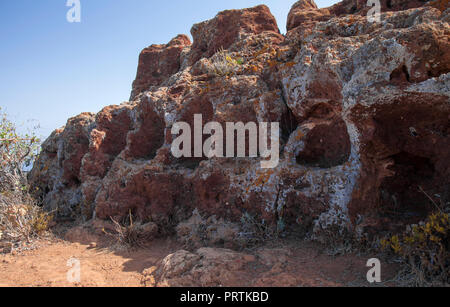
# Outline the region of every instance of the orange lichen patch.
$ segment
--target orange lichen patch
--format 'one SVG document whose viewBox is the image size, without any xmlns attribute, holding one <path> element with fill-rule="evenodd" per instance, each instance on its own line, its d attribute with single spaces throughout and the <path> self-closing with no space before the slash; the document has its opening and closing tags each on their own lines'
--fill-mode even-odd
<svg viewBox="0 0 450 307">
<path fill-rule="evenodd" d="M 348 22 L 347 23 L 344 19 L 345 26 L 349 26 L 355 24 L 353 23 L 357 22 L 357 20 L 356 16 L 352 15 L 351 14 L 348 18 Z"/>
<path fill-rule="evenodd" d="M 272 68 L 277 66 L 279 62 L 274 60 L 270 60 L 267 62 L 269 67 Z"/>
<path fill-rule="evenodd" d="M 270 48 L 269 53 L 270 56 L 272 57 L 276 57 L 277 55 L 277 50 L 274 48 Z"/>
<path fill-rule="evenodd" d="M 249 66 L 249 71 L 253 73 L 256 73 L 260 71 L 260 68 L 256 65 L 253 64 Z"/>
<path fill-rule="evenodd" d="M 297 64 L 296 62 L 288 62 L 284 64 L 285 68 L 290 68 Z"/>
<path fill-rule="evenodd" d="M 256 52 L 251 56 L 254 58 L 256 58 L 261 55 L 267 52 L 269 48 L 269 45 L 265 44 L 267 45 L 264 45 L 262 49 Z"/>
<path fill-rule="evenodd" d="M 248 193 L 251 187 L 255 186 L 258 187 L 263 186 L 269 181 L 270 177 L 274 174 L 274 170 L 271 169 L 266 172 L 259 175 L 257 179 L 253 182 L 251 186 L 247 187 L 246 192 Z"/>
<path fill-rule="evenodd" d="M 263 185 L 268 182 L 268 181 L 273 174 L 274 172 L 274 170 L 270 170 L 260 175 L 254 183 L 254 185 L 259 186 Z"/>
<path fill-rule="evenodd" d="M 298 132 L 295 138 L 298 142 L 299 141 L 305 136 L 303 132 L 302 131 L 298 131 Z"/>
</svg>

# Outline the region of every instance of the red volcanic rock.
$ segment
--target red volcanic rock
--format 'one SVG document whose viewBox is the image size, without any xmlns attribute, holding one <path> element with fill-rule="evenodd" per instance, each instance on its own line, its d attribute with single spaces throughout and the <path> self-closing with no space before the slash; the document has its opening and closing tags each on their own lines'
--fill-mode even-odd
<svg viewBox="0 0 450 307">
<path fill-rule="evenodd" d="M 325 230 L 364 226 L 364 231 L 380 234 L 385 230 L 395 230 L 407 223 L 420 221 L 434 209 L 426 194 L 438 202 L 448 203 L 450 170 L 449 160 L 450 74 L 448 11 L 428 6 L 403 10 L 423 3 L 391 0 L 390 11 L 382 13 L 383 23 L 370 23 L 364 15 L 365 3 L 358 1 L 344 1 L 326 10 L 318 10 L 312 1 L 301 1 L 294 5 L 288 19 L 288 35 L 280 35 L 274 18 L 265 6 L 219 13 L 214 19 L 195 25 L 192 31 L 195 43 L 190 47 L 186 37 L 181 36 L 166 45 L 152 46 L 142 52 L 133 94 L 134 102 L 105 108 L 98 115 L 84 114 L 70 120 L 65 127 L 54 132 L 43 144 L 43 150 L 30 175 L 31 182 L 40 189 L 46 208 L 59 210 L 57 216 L 67 218 L 80 216 L 80 207 L 88 218 L 94 214 L 101 219 L 122 219 L 131 212 L 139 221 L 156 223 L 161 233 L 173 233 L 177 225 L 189 219 L 194 210 L 207 220 L 210 216 L 239 226 L 241 239 L 251 240 L 255 225 L 262 225 L 269 231 L 297 230 L 318 235 Z M 203 122 L 280 122 L 280 158 L 274 169 L 261 169 L 262 158 L 227 158 L 185 157 L 177 159 L 171 153 L 173 124 L 182 121 L 193 124 L 194 114 L 202 114 Z M 226 64 L 222 53 L 215 51 L 225 48 Z M 216 226 L 207 221 L 208 228 Z"/>
<path fill-rule="evenodd" d="M 396 11 L 409 10 L 407 9 L 416 8 L 428 5 L 435 5 L 441 7 L 448 6 L 448 1 L 444 0 L 402 0 L 380 0 L 381 8 L 381 12 Z M 338 16 L 350 14 L 356 14 L 365 15 L 370 10 L 370 6 L 368 6 L 366 0 L 344 0 L 328 8 L 331 14 Z"/>
<path fill-rule="evenodd" d="M 450 117 L 449 100 L 448 96 L 424 93 L 412 93 L 383 98 L 383 105 L 364 107 L 358 104 L 352 114 L 355 123 L 363 132 L 361 136 L 361 151 L 362 173 L 361 180 L 354 192 L 352 201 L 349 205 L 349 211 L 351 216 L 356 219 L 357 214 L 366 214 L 379 222 L 373 225 L 378 231 L 387 227 L 394 231 L 402 230 L 405 224 L 417 223 L 425 219 L 428 213 L 433 210 L 434 205 L 429 201 L 427 194 L 433 197 L 438 195 L 444 199 L 448 198 L 448 188 L 450 184 L 450 167 L 446 157 L 450 156 L 449 121 Z M 380 223 L 380 217 L 393 208 L 397 211 L 397 217 L 388 219 L 388 225 Z"/>
<path fill-rule="evenodd" d="M 309 130 L 307 135 L 304 138 L 305 147 L 300 151 L 296 158 L 298 164 L 307 165 L 327 168 L 340 165 L 348 161 L 350 155 L 351 147 L 350 140 L 345 123 L 341 118 L 327 121 L 320 121 L 314 120 L 309 123 L 305 123 L 304 127 Z"/>
<path fill-rule="evenodd" d="M 93 114 L 89 113 L 84 113 L 76 117 L 69 119 L 64 130 L 60 136 L 63 141 L 63 149 L 62 164 L 63 174 L 62 178 L 65 184 L 74 184 L 80 182 L 80 172 L 82 161 L 82 159 L 86 153 L 89 147 L 89 132 L 92 121 Z"/>
<path fill-rule="evenodd" d="M 150 160 L 154 158 L 158 149 L 164 144 L 164 132 L 165 124 L 163 119 L 148 105 L 144 103 L 140 103 L 135 109 L 136 120 L 134 129 L 128 135 L 128 145 L 124 154 L 126 158 L 137 159 L 146 159 Z"/>
<path fill-rule="evenodd" d="M 38 160 L 34 163 L 32 171 L 30 174 L 30 183 L 36 188 L 34 189 L 44 200 L 44 207 L 50 211 L 55 211 L 56 217 L 61 218 L 66 218 L 70 217 L 74 214 L 73 208 L 81 203 L 81 197 L 80 184 L 83 179 L 80 172 L 82 165 L 82 160 L 88 151 L 89 147 L 89 135 L 94 126 L 94 114 L 90 113 L 83 113 L 78 116 L 69 119 L 65 127 L 57 130 L 42 144 L 42 152 Z"/>
<path fill-rule="evenodd" d="M 287 31 L 289 31 L 300 26 L 307 26 L 319 21 L 325 21 L 331 18 L 329 10 L 325 9 L 319 9 L 313 0 L 302 0 L 295 3 L 292 7 L 289 13 L 287 21 Z"/>
<path fill-rule="evenodd" d="M 229 10 L 221 12 L 213 19 L 200 23 L 194 25 L 190 31 L 194 40 L 189 58 L 190 65 L 196 62 L 203 57 L 208 58 L 222 48 L 227 49 L 234 43 L 246 36 L 258 34 L 268 31 L 278 33 L 279 31 L 276 20 L 270 11 L 268 7 L 264 5 L 260 5 L 255 7 L 241 10 Z"/>
<path fill-rule="evenodd" d="M 139 94 L 153 86 L 159 85 L 180 69 L 180 55 L 183 49 L 191 44 L 190 39 L 185 35 L 178 35 L 177 37 L 171 40 L 168 44 L 162 45 L 152 45 L 144 49 L 139 56 L 139 61 L 136 78 L 134 82 L 130 100 L 133 100 Z"/>
<path fill-rule="evenodd" d="M 91 176 L 103 178 L 110 167 L 114 159 L 126 146 L 126 139 L 128 132 L 132 129 L 131 108 L 129 105 L 123 105 L 121 106 L 108 106 L 98 113 L 96 117 L 96 127 L 92 131 L 90 137 L 90 142 L 89 151 L 84 158 L 82 170 L 82 176 L 86 178 Z"/>
<path fill-rule="evenodd" d="M 287 31 L 290 31 L 300 26 L 305 27 L 309 27 L 316 22 L 321 21 L 325 21 L 335 16 L 339 16 L 353 14 L 366 16 L 371 7 L 367 5 L 367 0 L 344 0 L 328 8 L 319 9 L 313 0 L 300 0 L 294 4 L 289 13 L 287 23 Z M 448 7 L 448 1 L 444 0 L 429 1 L 415 0 L 380 0 L 381 9 L 381 13 L 392 11 L 399 11 L 421 7 L 427 5 L 433 6 L 443 11 Z"/>
<path fill-rule="evenodd" d="M 351 223 L 361 222 L 366 225 L 365 230 L 379 235 L 383 230 L 400 230 L 405 224 L 418 222 L 433 210 L 432 204 L 425 194 L 434 195 L 436 203 L 448 198 L 448 175 L 450 165 L 440 154 L 448 155 L 449 83 L 449 59 L 443 50 L 448 49 L 449 25 L 445 22 L 447 15 L 439 10 L 427 7 L 383 14 L 383 23 L 389 25 L 390 30 L 383 30 L 382 24 L 368 23 L 366 16 L 334 18 L 324 23 L 316 23 L 311 31 L 298 31 L 299 27 L 289 33 L 287 39 L 295 41 L 301 35 L 302 51 L 297 54 L 296 65 L 283 74 L 287 105 L 301 122 L 300 127 L 285 149 L 302 165 L 309 164 L 324 167 L 315 160 L 325 152 L 329 156 L 324 160 L 331 163 L 334 183 L 330 184 L 325 193 L 330 199 L 324 203 L 332 204 L 328 212 L 316 219 L 316 231 L 326 228 L 341 218 L 339 212 L 346 212 Z M 331 118 L 342 118 L 347 129 L 327 129 L 319 123 Z M 341 196 L 334 200 L 329 188 L 341 190 Z M 348 161 L 339 166 L 332 162 L 349 155 Z M 351 143 L 350 153 L 345 141 L 347 132 Z M 339 167 L 345 172 L 346 180 L 340 174 Z M 345 0 L 337 6 L 349 4 Z M 310 124 L 317 129 L 307 129 Z M 314 184 L 325 187 L 323 182 Z M 445 148 L 441 152 L 435 148 Z M 295 212 L 293 206 L 289 213 Z"/>
<path fill-rule="evenodd" d="M 103 179 L 117 155 L 124 149 L 127 143 L 126 139 L 128 133 L 132 128 L 132 120 L 131 115 L 132 109 L 130 105 L 125 104 L 120 106 L 110 106 L 105 108 L 96 115 L 96 128 L 91 131 L 90 138 L 90 144 L 88 153 L 84 157 L 82 161 L 81 174 L 82 190 L 84 206 L 90 206 L 94 203 L 96 194 Z"/>
</svg>

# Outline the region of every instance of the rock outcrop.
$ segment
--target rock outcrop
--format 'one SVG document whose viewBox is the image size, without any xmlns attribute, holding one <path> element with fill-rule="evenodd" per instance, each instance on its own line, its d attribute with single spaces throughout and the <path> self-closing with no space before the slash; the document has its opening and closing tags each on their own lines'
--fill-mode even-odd
<svg viewBox="0 0 450 307">
<path fill-rule="evenodd" d="M 333 227 L 352 229 L 358 227 L 368 233 L 378 233 L 422 220 L 434 207 L 429 198 L 442 203 L 449 201 L 450 156 L 450 73 L 449 10 L 428 1 L 391 1 L 384 3 L 380 22 L 370 22 L 363 13 L 362 1 L 344 1 L 328 9 L 318 9 L 312 0 L 303 0 L 295 4 L 289 15 L 286 36 L 280 34 L 274 18 L 265 6 L 219 13 L 215 19 L 195 25 L 192 30 L 193 44 L 184 36 L 179 36 L 168 44 L 149 47 L 141 54 L 131 102 L 106 108 L 96 115 L 84 114 L 69 120 L 65 127 L 54 132 L 46 141 L 30 177 L 44 199 L 46 208 L 56 210 L 59 218 L 69 218 L 81 214 L 102 219 L 125 217 L 130 212 L 139 219 L 156 223 L 161 231 L 175 230 L 177 225 L 189 219 L 196 208 L 205 218 L 214 215 L 221 224 L 252 222 L 266 228 L 275 227 L 277 232 L 297 229 L 316 234 Z M 194 114 L 201 114 L 204 122 L 280 122 L 280 162 L 274 169 L 261 169 L 262 158 L 174 158 L 170 149 L 175 136 L 170 133 L 175 122 L 184 121 L 193 124 Z M 233 230 L 232 236 L 253 236 L 252 232 Z"/>
<path fill-rule="evenodd" d="M 229 10 L 221 12 L 213 19 L 200 23 L 196 24 L 192 27 L 191 32 L 194 42 L 188 57 L 189 65 L 193 64 L 203 57 L 209 58 L 222 48 L 227 49 L 235 42 L 243 39 L 248 36 L 256 35 L 265 32 L 272 32 L 279 33 L 277 22 L 267 6 L 261 5 L 253 8 L 238 10 Z"/>
<path fill-rule="evenodd" d="M 172 75 L 179 71 L 181 65 L 180 56 L 184 48 L 191 45 L 190 39 L 185 35 L 179 35 L 165 45 L 152 45 L 144 49 L 139 56 L 139 61 L 136 78 L 133 84 L 130 100 L 134 100 L 138 95 L 152 86 L 156 86 L 160 85 Z"/>
<path fill-rule="evenodd" d="M 305 27 L 312 27 L 316 22 L 330 20 L 331 16 L 329 9 L 319 9 L 313 0 L 302 0 L 295 3 L 291 9 L 288 16 L 287 23 L 287 30 L 289 31 L 296 28 L 300 26 Z"/>
</svg>

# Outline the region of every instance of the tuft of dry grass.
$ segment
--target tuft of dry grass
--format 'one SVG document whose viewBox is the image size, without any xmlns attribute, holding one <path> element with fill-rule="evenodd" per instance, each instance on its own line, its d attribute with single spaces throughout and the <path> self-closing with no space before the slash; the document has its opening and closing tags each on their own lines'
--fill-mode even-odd
<svg viewBox="0 0 450 307">
<path fill-rule="evenodd" d="M 130 210 L 127 223 L 120 223 L 111 217 L 111 221 L 113 222 L 114 226 L 114 233 L 109 233 L 104 230 L 104 233 L 113 237 L 117 242 L 118 247 L 131 249 L 143 247 L 147 243 L 156 237 L 158 232 L 158 228 L 156 224 L 152 223 L 148 223 L 144 224 L 140 222 L 134 222 L 132 214 Z"/>
<path fill-rule="evenodd" d="M 255 246 L 264 242 L 277 239 L 279 236 L 279 228 L 273 225 L 270 225 L 263 220 L 258 219 L 257 217 L 252 215 L 248 213 L 244 213 L 241 218 L 241 227 L 242 231 L 239 233 L 239 237 L 243 246 Z"/>
<path fill-rule="evenodd" d="M 131 248 L 141 247 L 141 243 L 139 239 L 139 224 L 133 223 L 131 212 L 129 216 L 130 221 L 130 225 L 122 225 L 118 222 L 112 218 L 111 219 L 114 224 L 116 233 L 115 237 L 116 237 L 117 241 L 120 245 L 125 246 Z"/>
<path fill-rule="evenodd" d="M 236 74 L 239 70 L 243 64 L 243 58 L 237 58 L 233 57 L 231 53 L 222 49 L 221 48 L 211 59 L 212 63 L 211 68 L 212 69 L 211 73 L 217 76 L 228 76 Z"/>
</svg>

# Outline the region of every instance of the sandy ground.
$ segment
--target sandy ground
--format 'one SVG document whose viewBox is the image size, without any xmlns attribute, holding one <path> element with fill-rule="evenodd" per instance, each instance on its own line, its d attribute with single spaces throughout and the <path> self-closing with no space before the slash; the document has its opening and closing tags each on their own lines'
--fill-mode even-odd
<svg viewBox="0 0 450 307">
<path fill-rule="evenodd" d="M 96 244 L 84 244 L 64 241 L 50 242 L 39 243 L 39 248 L 16 255 L 0 255 L 0 286 L 85 286 L 89 287 L 102 286 L 125 286 L 135 287 L 141 285 L 141 274 L 143 270 L 156 264 L 156 262 L 171 252 L 170 243 L 166 242 L 156 242 L 159 248 L 152 248 L 133 251 L 114 251 L 109 248 L 99 248 L 92 246 Z M 81 284 L 74 284 L 67 282 L 67 273 L 70 268 L 66 263 L 72 258 L 79 259 L 81 266 Z"/>
<path fill-rule="evenodd" d="M 174 239 L 157 240 L 152 242 L 150 246 L 132 251 L 114 248 L 110 241 L 93 236 L 76 237 L 69 240 L 53 239 L 38 241 L 38 248 L 17 254 L 0 255 L 0 286 L 38 286 L 42 287 L 63 286 L 78 286 L 87 287 L 104 286 L 137 287 L 142 286 L 142 272 L 146 269 L 155 265 L 166 256 L 182 248 Z M 322 252 L 316 245 L 306 242 L 285 244 L 282 249 L 289 250 L 288 262 L 289 266 L 288 271 L 272 269 L 270 274 L 261 272 L 256 268 L 249 267 L 246 275 L 260 281 L 253 286 L 370 286 L 366 279 L 368 256 L 347 255 L 334 257 Z M 81 265 L 81 283 L 74 283 L 67 282 L 67 273 L 70 268 L 66 264 L 71 257 L 79 260 Z M 398 268 L 392 265 L 383 264 L 383 280 L 388 280 L 392 278 Z M 275 253 L 278 247 L 266 247 L 269 251 L 273 248 Z M 388 282 L 382 285 L 390 285 Z"/>
</svg>

